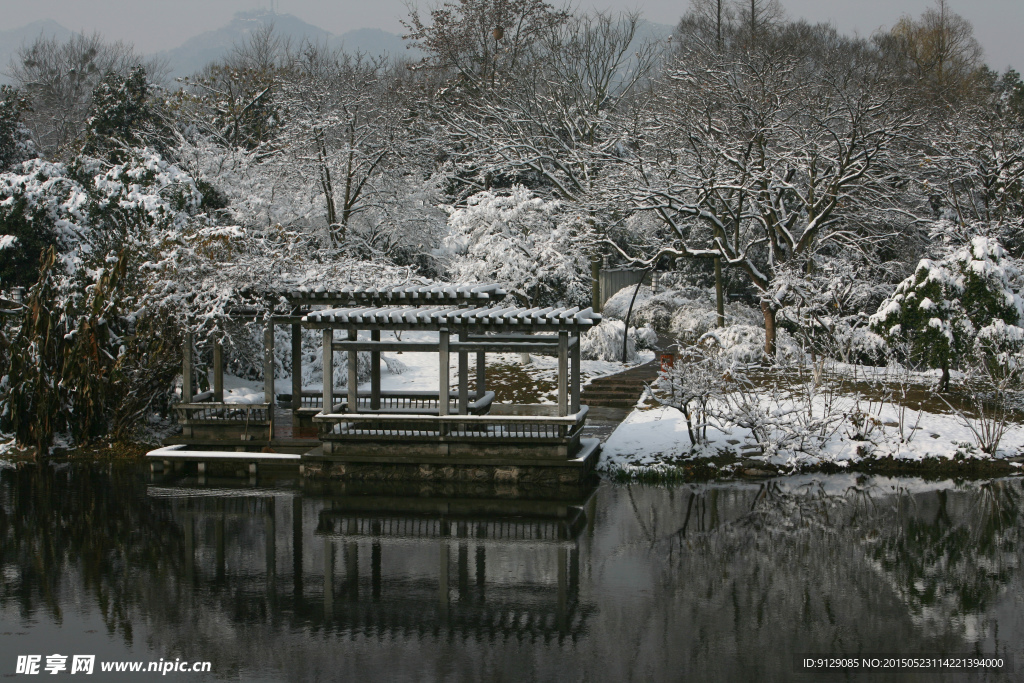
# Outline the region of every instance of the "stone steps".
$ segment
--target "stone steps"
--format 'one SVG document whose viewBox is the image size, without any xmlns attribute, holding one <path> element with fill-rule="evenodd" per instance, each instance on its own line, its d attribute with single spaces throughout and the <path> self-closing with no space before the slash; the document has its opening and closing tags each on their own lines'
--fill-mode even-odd
<svg viewBox="0 0 1024 683">
<path fill-rule="evenodd" d="M 645 385 L 654 382 L 658 375 L 658 366 L 656 362 L 652 362 L 614 375 L 593 380 L 583 391 L 581 395 L 581 400 L 585 405 L 627 409 L 632 409 L 644 390 Z"/>
</svg>

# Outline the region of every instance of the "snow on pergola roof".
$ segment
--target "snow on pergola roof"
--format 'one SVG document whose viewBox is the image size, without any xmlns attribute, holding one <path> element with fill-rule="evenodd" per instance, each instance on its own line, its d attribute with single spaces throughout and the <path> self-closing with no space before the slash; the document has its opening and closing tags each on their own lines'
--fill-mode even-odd
<svg viewBox="0 0 1024 683">
<path fill-rule="evenodd" d="M 369 308 L 340 308 L 310 312 L 302 320 L 310 326 L 325 328 L 352 328 L 366 330 L 402 330 L 406 329 L 427 330 L 467 327 L 477 329 L 542 331 L 577 330 L 597 325 L 603 317 L 591 309 L 553 307 L 543 308 L 496 307 L 452 308 L 373 307 Z"/>
<path fill-rule="evenodd" d="M 456 285 L 437 284 L 433 285 L 410 285 L 387 287 L 371 287 L 351 286 L 338 289 L 330 289 L 324 286 L 312 287 L 300 287 L 279 293 L 294 304 L 349 306 L 362 306 L 366 307 L 394 305 L 417 306 L 432 304 L 476 303 L 482 305 L 501 301 L 508 293 L 498 284 L 478 284 Z"/>
</svg>

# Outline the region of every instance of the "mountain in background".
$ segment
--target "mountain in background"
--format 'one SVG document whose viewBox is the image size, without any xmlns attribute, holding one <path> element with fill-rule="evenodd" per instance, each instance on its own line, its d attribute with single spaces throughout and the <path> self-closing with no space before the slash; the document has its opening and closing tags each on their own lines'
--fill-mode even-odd
<svg viewBox="0 0 1024 683">
<path fill-rule="evenodd" d="M 41 36 L 56 38 L 61 41 L 66 41 L 73 33 L 54 21 L 48 19 L 33 22 L 19 28 L 0 31 L 0 83 L 11 83 L 7 73 L 11 61 L 21 47 L 32 43 Z"/>
<path fill-rule="evenodd" d="M 350 53 L 358 52 L 373 57 L 388 55 L 395 58 L 418 59 L 424 55 L 421 51 L 407 48 L 406 43 L 400 36 L 375 28 L 360 28 L 336 35 L 306 22 L 290 14 L 281 14 L 266 9 L 237 13 L 232 20 L 218 29 L 207 31 L 188 39 L 178 47 L 151 56 L 166 62 L 169 78 L 193 74 L 212 61 L 219 60 L 228 54 L 234 45 L 244 43 L 254 32 L 267 25 L 273 25 L 278 36 L 289 41 L 294 45 L 307 41 L 325 44 L 332 48 L 341 48 Z M 6 73 L 10 60 L 15 57 L 19 48 L 36 40 L 39 36 L 54 37 L 62 41 L 66 40 L 74 33 L 52 20 L 41 20 L 13 30 L 0 31 L 0 84 L 9 82 Z M 643 20 L 637 32 L 637 40 L 650 39 L 662 40 L 671 35 L 673 27 Z"/>
<path fill-rule="evenodd" d="M 401 37 L 375 28 L 356 29 L 337 36 L 325 30 L 310 24 L 290 14 L 282 14 L 267 10 L 255 10 L 236 14 L 230 22 L 218 29 L 205 32 L 187 40 L 177 48 L 160 53 L 155 56 L 167 60 L 171 77 L 190 75 L 201 69 L 210 62 L 223 58 L 234 45 L 244 43 L 254 32 L 267 25 L 273 25 L 277 36 L 297 45 L 304 41 L 325 44 L 331 47 L 342 47 L 349 52 L 361 52 L 371 56 L 414 56 L 407 50 Z"/>
</svg>

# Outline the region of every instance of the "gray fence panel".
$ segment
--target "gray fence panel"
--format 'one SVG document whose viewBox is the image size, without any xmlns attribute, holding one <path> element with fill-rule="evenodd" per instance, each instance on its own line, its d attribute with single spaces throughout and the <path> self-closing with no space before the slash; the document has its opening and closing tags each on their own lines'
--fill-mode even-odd
<svg viewBox="0 0 1024 683">
<path fill-rule="evenodd" d="M 616 293 L 625 287 L 634 286 L 643 278 L 645 284 L 650 284 L 650 274 L 644 269 L 622 268 L 601 269 L 599 279 L 601 308 Z"/>
</svg>

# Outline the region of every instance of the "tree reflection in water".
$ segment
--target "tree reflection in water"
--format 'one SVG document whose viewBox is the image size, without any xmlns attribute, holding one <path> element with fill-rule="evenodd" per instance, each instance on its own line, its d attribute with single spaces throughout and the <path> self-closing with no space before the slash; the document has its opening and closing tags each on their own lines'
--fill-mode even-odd
<svg viewBox="0 0 1024 683">
<path fill-rule="evenodd" d="M 965 483 L 842 476 L 668 487 L 602 485 L 593 491 L 337 485 L 261 480 L 256 487 L 231 482 L 150 481 L 135 467 L 65 465 L 0 472 L 0 607 L 5 631 L 59 625 L 70 612 L 95 615 L 112 638 L 110 658 L 145 634 L 144 649 L 158 656 L 211 660 L 215 675 L 298 679 L 341 676 L 374 679 L 384 667 L 394 676 L 421 678 L 556 678 L 559 672 L 589 679 L 659 679 L 700 672 L 709 678 L 789 679 L 798 653 L 1008 653 L 1020 661 L 1024 633 L 1020 479 Z"/>
</svg>

